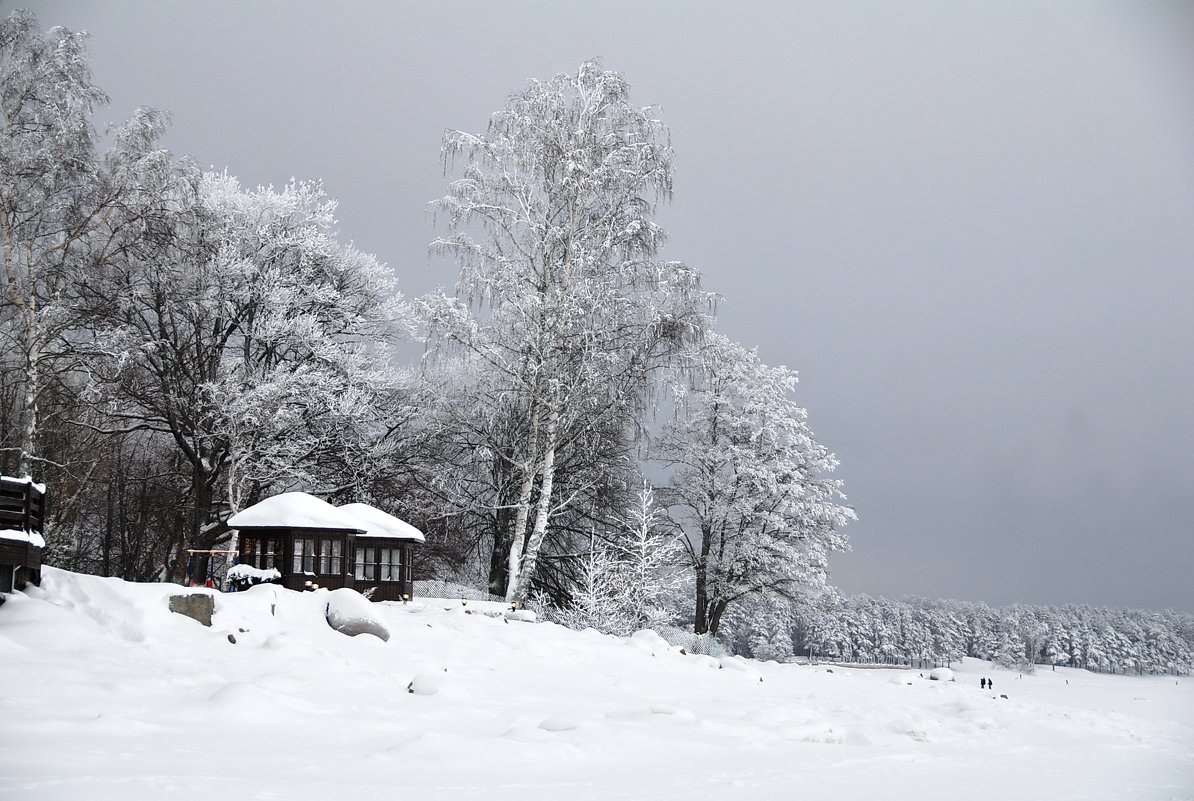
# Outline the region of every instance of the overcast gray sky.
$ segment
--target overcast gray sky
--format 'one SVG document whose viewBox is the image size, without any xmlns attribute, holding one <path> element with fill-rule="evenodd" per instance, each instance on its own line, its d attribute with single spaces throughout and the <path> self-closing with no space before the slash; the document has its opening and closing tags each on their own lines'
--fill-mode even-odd
<svg viewBox="0 0 1194 801">
<path fill-rule="evenodd" d="M 438 145 L 444 128 L 478 130 L 528 78 L 567 72 L 592 56 L 629 77 L 635 102 L 661 107 L 676 149 L 675 201 L 660 216 L 672 235 L 666 254 L 702 270 L 708 289 L 722 294 L 720 329 L 801 374 L 800 396 L 817 436 L 840 456 L 847 492 L 861 519 L 849 528 L 854 550 L 833 560 L 834 581 L 844 592 L 962 598 L 993 603 L 1076 603 L 1194 609 L 1194 2 L 1141 0 L 1063 2 L 636 2 L 370 3 L 30 0 L 42 23 L 89 31 L 95 78 L 112 97 L 112 120 L 146 104 L 173 112 L 169 147 L 256 184 L 318 177 L 339 200 L 342 233 L 395 267 L 408 296 L 455 282 L 450 265 L 429 262 L 425 247 L 435 233 L 425 205 L 444 190 Z"/>
</svg>

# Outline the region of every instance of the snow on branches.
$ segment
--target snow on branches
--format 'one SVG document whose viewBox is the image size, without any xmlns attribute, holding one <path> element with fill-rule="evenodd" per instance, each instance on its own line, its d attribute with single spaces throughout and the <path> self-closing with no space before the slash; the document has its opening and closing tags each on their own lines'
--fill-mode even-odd
<svg viewBox="0 0 1194 801">
<path fill-rule="evenodd" d="M 846 548 L 846 539 L 840 528 L 856 516 L 842 501 L 840 482 L 823 477 L 837 466 L 836 458 L 815 440 L 805 422 L 806 412 L 791 398 L 797 376 L 785 367 L 766 367 L 754 353 L 716 333 L 708 334 L 701 352 L 702 366 L 692 386 L 684 392 L 682 408 L 658 440 L 654 455 L 673 470 L 664 498 L 687 528 L 690 559 L 696 574 L 696 633 L 716 632 L 722 614 L 731 602 L 763 591 L 789 596 L 824 585 L 828 553 Z"/>
<path fill-rule="evenodd" d="M 494 116 L 483 135 L 451 130 L 444 138 L 445 169 L 461 173 L 434 206 L 446 218 L 452 234 L 434 241 L 433 248 L 457 258 L 461 268 L 457 299 L 431 295 L 420 306 L 437 341 L 471 352 L 493 371 L 495 390 L 523 410 L 521 435 L 504 446 L 490 438 L 517 472 L 519 485 L 509 541 L 507 598 L 525 600 L 554 515 L 562 508 L 554 490 L 560 454 L 597 432 L 638 426 L 651 372 L 701 329 L 705 300 L 696 271 L 654 258 L 666 235 L 653 218 L 657 201 L 670 196 L 672 167 L 666 127 L 649 110 L 631 106 L 624 78 L 588 61 L 574 74 L 531 83 Z"/>
</svg>

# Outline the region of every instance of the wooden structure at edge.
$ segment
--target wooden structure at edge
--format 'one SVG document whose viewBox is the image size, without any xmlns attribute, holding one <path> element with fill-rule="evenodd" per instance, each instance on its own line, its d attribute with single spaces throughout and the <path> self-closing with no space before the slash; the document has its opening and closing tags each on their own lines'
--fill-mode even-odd
<svg viewBox="0 0 1194 801">
<path fill-rule="evenodd" d="M 43 530 L 44 512 L 44 494 L 34 483 L 2 477 L 0 481 L 0 530 L 13 530 L 41 534 Z M 23 589 L 29 583 L 39 585 L 43 548 L 26 541 L 16 539 L 0 538 L 0 593 Z"/>
</svg>

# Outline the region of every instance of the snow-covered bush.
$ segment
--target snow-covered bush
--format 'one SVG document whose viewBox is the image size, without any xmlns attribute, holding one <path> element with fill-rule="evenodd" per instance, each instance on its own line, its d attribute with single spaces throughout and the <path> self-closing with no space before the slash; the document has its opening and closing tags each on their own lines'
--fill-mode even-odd
<svg viewBox="0 0 1194 801">
<path fill-rule="evenodd" d="M 594 540 L 582 564 L 568 604 L 559 606 L 547 603 L 538 595 L 541 613 L 547 619 L 575 629 L 593 628 L 608 633 L 624 636 L 645 629 L 658 630 L 674 622 L 674 593 L 684 578 L 676 563 L 684 556 L 675 534 L 662 528 L 663 516 L 656 507 L 652 488 L 644 481 L 634 504 L 610 531 L 607 541 Z"/>
<path fill-rule="evenodd" d="M 265 583 L 281 583 L 281 573 L 275 568 L 261 569 L 245 564 L 238 564 L 229 569 L 226 575 L 229 591 L 242 591 L 254 586 Z"/>
</svg>

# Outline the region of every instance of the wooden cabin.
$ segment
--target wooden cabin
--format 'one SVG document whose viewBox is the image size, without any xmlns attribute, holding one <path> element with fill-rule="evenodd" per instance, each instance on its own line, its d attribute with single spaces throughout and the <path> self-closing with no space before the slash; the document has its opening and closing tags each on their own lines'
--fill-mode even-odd
<svg viewBox="0 0 1194 801">
<path fill-rule="evenodd" d="M 43 537 L 45 487 L 27 478 L 23 480 L 0 475 L 0 592 L 9 592 L 23 589 L 28 583 L 39 585 L 43 551 L 45 545 Z"/>
<path fill-rule="evenodd" d="M 425 542 L 424 533 L 404 521 L 366 504 L 355 503 L 337 507 L 341 511 L 349 513 L 363 526 L 362 533 L 357 535 L 354 552 L 354 588 L 363 593 L 372 588 L 371 599 L 377 601 L 396 601 L 407 600 L 413 596 L 413 565 L 414 547 Z"/>
<path fill-rule="evenodd" d="M 353 504 L 337 507 L 303 492 L 291 492 L 273 496 L 229 518 L 228 524 L 239 533 L 239 563 L 263 570 L 273 568 L 279 572 L 281 585 L 300 591 L 312 584 L 331 589 L 349 587 L 363 593 L 372 589 L 372 600 L 402 600 L 413 595 L 413 547 L 425 540 L 421 532 L 403 521 L 365 504 Z"/>
</svg>

